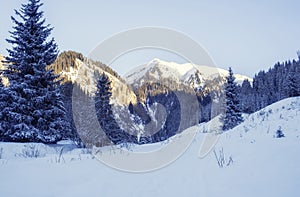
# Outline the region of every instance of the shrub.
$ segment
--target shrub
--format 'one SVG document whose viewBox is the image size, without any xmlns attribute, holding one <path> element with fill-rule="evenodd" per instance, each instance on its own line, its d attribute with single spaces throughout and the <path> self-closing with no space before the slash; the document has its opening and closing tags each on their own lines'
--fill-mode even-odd
<svg viewBox="0 0 300 197">
<path fill-rule="evenodd" d="M 276 132 L 276 138 L 281 138 L 286 136 L 284 135 L 282 130 L 280 126 L 279 128 Z"/>
</svg>

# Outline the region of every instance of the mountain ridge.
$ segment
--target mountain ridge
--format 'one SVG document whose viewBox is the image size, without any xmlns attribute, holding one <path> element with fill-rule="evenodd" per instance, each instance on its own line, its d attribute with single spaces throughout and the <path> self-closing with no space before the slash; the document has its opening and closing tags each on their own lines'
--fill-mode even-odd
<svg viewBox="0 0 300 197">
<path fill-rule="evenodd" d="M 162 73 L 161 77 L 169 77 L 176 78 L 180 81 L 186 81 L 188 77 L 189 77 L 193 74 L 198 71 L 200 72 L 202 78 L 208 79 L 212 79 L 219 75 L 223 77 L 228 75 L 228 71 L 220 68 L 207 66 L 203 65 L 198 65 L 191 63 L 185 63 L 181 64 L 174 62 L 169 62 L 156 58 L 145 64 L 139 66 L 125 74 L 124 77 L 129 84 L 133 84 L 138 81 L 143 77 L 150 72 L 152 72 L 154 77 L 158 70 L 162 71 L 166 71 L 169 73 Z M 239 85 L 246 79 L 252 82 L 251 78 L 247 76 L 239 74 L 234 74 Z"/>
</svg>

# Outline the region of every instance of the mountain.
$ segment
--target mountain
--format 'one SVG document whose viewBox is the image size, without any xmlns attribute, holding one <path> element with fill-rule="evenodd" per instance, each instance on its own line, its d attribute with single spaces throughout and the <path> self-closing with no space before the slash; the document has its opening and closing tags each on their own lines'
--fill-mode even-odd
<svg viewBox="0 0 300 197">
<path fill-rule="evenodd" d="M 94 108 L 92 99 L 96 86 L 96 80 L 100 72 L 105 72 L 111 81 L 112 93 L 111 101 L 115 118 L 122 130 L 134 135 L 148 136 L 156 132 L 170 133 L 166 136 L 157 135 L 154 141 L 171 136 L 203 121 L 207 121 L 221 112 L 222 98 L 222 86 L 225 82 L 226 70 L 190 64 L 191 63 L 181 64 L 155 59 L 148 63 L 137 68 L 130 73 L 126 75 L 124 79 L 109 67 L 101 63 L 88 59 L 81 54 L 72 51 L 68 51 L 60 54 L 55 62 L 51 67 L 55 73 L 60 74 L 63 83 L 71 85 L 71 87 L 67 87 L 63 92 L 66 96 L 65 103 L 70 119 L 77 118 L 74 122 L 81 122 L 89 117 L 90 124 L 85 125 L 81 130 L 91 131 L 90 125 L 96 124 L 97 120 L 91 117 L 91 113 Z M 76 117 L 73 116 L 75 107 L 83 108 L 80 103 L 72 101 L 72 90 L 77 90 L 76 86 L 90 99 L 85 99 L 89 105 L 84 107 L 85 109 L 76 113 Z M 235 75 L 240 82 L 244 79 L 250 79 L 241 75 Z M 131 110 L 129 111 L 129 105 L 131 105 Z"/>
<path fill-rule="evenodd" d="M 124 120 L 128 123 L 131 121 L 130 116 L 128 113 L 128 106 L 130 103 L 135 104 L 137 103 L 137 98 L 131 87 L 125 83 L 125 81 L 114 71 L 109 67 L 104 64 L 88 59 L 81 54 L 73 51 L 67 51 L 60 54 L 55 61 L 50 67 L 55 73 L 60 75 L 62 83 L 62 92 L 65 106 L 67 111 L 67 115 L 72 125 L 72 128 L 77 131 L 82 139 L 86 139 L 85 141 L 86 145 L 98 143 L 97 145 L 100 146 L 109 145 L 110 143 L 106 135 L 95 127 L 98 123 L 95 111 L 94 99 L 93 97 L 96 90 L 96 81 L 98 78 L 99 74 L 104 72 L 109 78 L 111 82 L 112 92 L 111 102 L 114 114 L 116 118 L 120 122 L 120 125 L 125 125 Z M 89 136 L 95 136 L 92 138 Z M 91 140 L 93 141 L 86 141 Z"/>
<path fill-rule="evenodd" d="M 224 91 L 224 85 L 228 71 L 223 69 L 201 65 L 201 66 L 190 63 L 179 64 L 174 62 L 167 62 L 156 58 L 151 61 L 134 69 L 126 74 L 124 78 L 127 83 L 131 85 L 138 98 L 139 101 L 145 103 L 148 95 L 154 95 L 165 94 L 165 92 L 180 92 L 186 97 L 185 100 L 196 95 L 199 105 L 198 104 L 199 118 L 199 122 L 203 122 L 207 121 L 221 113 L 224 108 L 224 102 L 225 98 Z M 246 76 L 238 74 L 234 74 L 235 77 L 238 84 L 241 84 L 246 79 L 252 84 L 252 79 Z M 187 110 L 195 111 L 196 107 L 195 106 Z M 188 106 L 191 102 L 184 104 Z M 185 120 L 188 121 L 190 117 Z"/>
<path fill-rule="evenodd" d="M 222 108 L 222 85 L 224 84 L 227 71 L 220 69 L 203 66 L 194 65 L 189 63 L 183 64 L 179 64 L 155 59 L 148 63 L 137 68 L 125 77 L 124 79 L 109 67 L 102 63 L 88 59 L 81 54 L 73 51 L 67 51 L 59 54 L 55 62 L 48 67 L 54 70 L 55 73 L 60 75 L 62 84 L 62 93 L 68 118 L 72 124 L 72 129 L 77 130 L 84 131 L 85 135 L 95 134 L 95 139 L 105 137 L 105 134 L 100 135 L 96 135 L 97 131 L 93 131 L 92 125 L 97 124 L 97 119 L 92 116 L 95 109 L 93 99 L 94 92 L 96 91 L 96 81 L 100 73 L 105 72 L 111 81 L 112 93 L 111 102 L 114 116 L 122 130 L 134 135 L 154 142 L 162 140 L 171 136 L 201 122 L 207 121 L 219 114 Z M 241 81 L 246 76 L 236 75 L 237 79 Z M 147 137 L 155 133 L 155 137 L 151 139 Z M 131 104 L 131 110 L 128 109 Z"/>
<path fill-rule="evenodd" d="M 220 76 L 223 81 L 228 72 L 228 71 L 222 69 L 205 66 L 201 66 L 192 64 L 191 63 L 179 64 L 172 62 L 167 62 L 156 58 L 144 65 L 139 66 L 125 75 L 124 79 L 120 77 L 117 73 L 103 63 L 91 60 L 85 57 L 81 54 L 73 51 L 67 51 L 61 53 L 56 60 L 50 67 L 55 73 L 60 75 L 63 83 L 71 82 L 73 84 L 77 84 L 87 95 L 93 95 L 95 88 L 95 80 L 97 76 L 97 73 L 105 72 L 109 77 L 112 82 L 113 105 L 114 104 L 123 106 L 124 105 L 128 106 L 130 102 L 136 104 L 138 99 L 134 90 L 139 88 L 146 82 L 154 82 L 164 80 L 173 82 L 184 86 L 188 85 L 192 88 L 203 88 L 213 81 L 219 81 L 216 79 Z M 253 80 L 243 75 L 235 74 L 237 82 L 241 83 L 244 79 Z M 0 68 L 3 68 L 2 60 L 5 58 L 0 54 Z"/>
<path fill-rule="evenodd" d="M 135 88 L 141 87 L 144 82 L 155 81 L 161 81 L 165 79 L 169 79 L 176 82 L 190 85 L 193 89 L 196 88 L 203 87 L 210 84 L 206 83 L 207 82 L 212 81 L 220 77 L 224 82 L 227 75 L 229 71 L 215 67 L 201 66 L 190 63 L 179 64 L 174 62 L 167 62 L 156 58 L 144 65 L 139 66 L 128 73 L 124 77 L 127 82 Z M 235 74 L 236 79 L 237 83 L 241 84 L 245 79 L 248 79 L 251 83 L 252 79 L 246 76 L 238 74 Z"/>
<path fill-rule="evenodd" d="M 0 67 L 2 70 L 3 66 L 2 68 L 3 64 L 2 61 L 5 59 L 3 55 L 0 54 Z"/>
<path fill-rule="evenodd" d="M 136 97 L 131 87 L 125 83 L 125 81 L 114 71 L 109 67 L 104 64 L 89 59 L 85 57 L 81 54 L 73 51 L 67 51 L 60 54 L 55 62 L 50 66 L 54 71 L 55 73 L 60 75 L 62 79 L 63 83 L 70 82 L 79 86 L 83 92 L 92 97 L 96 89 L 96 80 L 99 73 L 105 72 L 109 78 L 111 82 L 112 87 L 112 103 L 116 105 L 129 105 L 129 103 L 136 103 Z"/>
<path fill-rule="evenodd" d="M 5 60 L 4 55 L 3 57 L 0 53 L 0 70 L 4 69 L 4 66 L 2 62 L 3 61 Z"/>
</svg>

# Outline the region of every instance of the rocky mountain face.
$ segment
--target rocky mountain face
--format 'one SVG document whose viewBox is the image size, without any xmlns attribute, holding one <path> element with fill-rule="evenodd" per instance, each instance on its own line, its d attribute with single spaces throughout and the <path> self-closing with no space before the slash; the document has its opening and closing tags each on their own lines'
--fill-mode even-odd
<svg viewBox="0 0 300 197">
<path fill-rule="evenodd" d="M 111 102 L 115 118 L 121 128 L 122 129 L 132 135 L 139 136 L 143 139 L 147 139 L 147 143 L 152 140 L 157 141 L 165 139 L 199 122 L 197 114 L 198 104 L 197 97 L 193 94 L 193 90 L 184 84 L 174 80 L 168 79 L 168 86 L 161 86 L 161 83 L 142 84 L 142 86 L 135 89 L 110 68 L 102 63 L 93 61 L 84 57 L 79 53 L 70 51 L 61 53 L 55 62 L 50 67 L 55 73 L 60 75 L 63 86 L 62 91 L 69 118 L 73 124 L 73 129 L 79 130 L 82 138 L 84 139 L 86 144 L 94 144 L 100 142 L 99 146 L 109 143 L 104 134 L 95 129 L 95 125 L 97 125 L 97 118 L 93 115 L 95 110 L 93 96 L 96 89 L 96 81 L 99 74 L 103 72 L 108 76 L 111 82 L 112 92 L 112 97 Z M 183 103 L 190 100 L 188 95 L 192 95 L 194 100 L 189 103 Z M 133 107 L 129 111 L 129 105 Z M 185 115 L 181 116 L 184 110 Z M 151 139 L 151 135 L 156 136 Z M 96 141 L 88 141 L 92 139 Z M 189 113 L 192 111 L 196 113 Z"/>
<path fill-rule="evenodd" d="M 112 98 L 111 101 L 115 114 L 128 113 L 127 106 L 128 108 L 129 103 L 137 104 L 137 98 L 131 87 L 114 71 L 109 67 L 99 62 L 91 60 L 76 52 L 68 51 L 60 54 L 55 62 L 50 67 L 55 73 L 60 75 L 60 79 L 62 83 L 62 93 L 64 96 L 64 101 L 69 119 L 72 123 L 73 129 L 79 131 L 80 137 L 85 140 L 85 144 L 96 144 L 99 146 L 107 145 L 109 142 L 104 133 L 97 130 L 96 126 L 98 122 L 95 115 L 94 96 L 98 75 L 104 72 L 108 76 L 111 83 Z M 93 139 L 95 141 L 89 141 Z"/>
<path fill-rule="evenodd" d="M 222 105 L 224 102 L 224 95 L 223 86 L 225 82 L 228 71 L 218 68 L 195 65 L 191 63 L 180 64 L 172 62 L 168 62 L 158 59 L 154 59 L 146 64 L 138 67 L 126 74 L 124 78 L 133 88 L 140 102 L 145 102 L 148 94 L 149 95 L 165 94 L 165 92 L 178 91 L 187 96 L 187 97 L 196 96 L 199 104 L 199 122 L 207 121 L 221 113 L 224 108 Z M 242 75 L 237 74 L 235 75 L 237 83 L 241 84 L 247 78 L 251 83 L 252 79 Z M 164 85 L 157 86 L 157 83 Z"/>
<path fill-rule="evenodd" d="M 2 70 L 3 67 L 3 63 L 1 62 L 5 59 L 4 56 L 3 57 L 0 53 L 0 67 Z"/>
<path fill-rule="evenodd" d="M 133 88 L 136 91 L 144 85 L 144 84 L 154 82 L 159 82 L 164 84 L 168 86 L 172 89 L 180 90 L 189 87 L 196 92 L 202 91 L 207 92 L 214 91 L 212 90 L 220 91 L 220 89 L 225 82 L 228 71 L 220 68 L 196 65 L 191 63 L 180 64 L 172 62 L 167 62 L 156 58 L 144 65 L 139 66 L 128 73 L 124 77 L 128 84 L 130 84 Z M 251 83 L 252 79 L 243 75 L 235 74 L 236 81 L 240 84 L 246 79 L 248 79 Z"/>
<path fill-rule="evenodd" d="M 60 75 L 63 83 L 70 82 L 79 86 L 84 93 L 92 97 L 96 89 L 96 83 L 97 77 L 100 73 L 105 72 L 108 76 L 112 84 L 113 103 L 117 105 L 129 105 L 129 102 L 136 103 L 136 97 L 131 87 L 125 83 L 125 81 L 114 71 L 111 68 L 100 62 L 93 61 L 87 58 L 83 57 L 83 55 L 79 53 L 71 51 L 67 51 L 60 54 L 55 62 L 50 66 L 54 71 L 55 73 Z"/>
</svg>

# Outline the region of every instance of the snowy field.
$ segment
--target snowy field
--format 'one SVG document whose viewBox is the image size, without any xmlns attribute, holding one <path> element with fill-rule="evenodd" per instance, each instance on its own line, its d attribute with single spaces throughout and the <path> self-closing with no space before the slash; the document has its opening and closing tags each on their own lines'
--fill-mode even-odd
<svg viewBox="0 0 300 197">
<path fill-rule="evenodd" d="M 233 129 L 221 135 L 219 140 L 213 150 L 205 157 L 201 159 L 198 155 L 201 144 L 206 134 L 199 132 L 186 152 L 177 160 L 171 164 L 161 169 L 146 173 L 130 173 L 119 171 L 109 167 L 95 159 L 88 150 L 77 149 L 71 145 L 60 144 L 49 146 L 41 144 L 32 144 L 0 143 L 0 196 L 127 196 L 187 196 L 222 197 L 226 196 L 235 197 L 264 197 L 268 196 L 277 197 L 287 196 L 292 197 L 300 197 L 300 97 L 283 100 L 265 108 L 260 111 L 245 117 L 245 122 Z M 280 126 L 285 137 L 281 138 L 275 138 L 276 132 Z M 200 131 L 207 126 L 202 124 L 197 127 Z M 216 155 L 219 159 L 220 166 L 217 161 Z M 153 146 L 160 146 L 160 143 Z"/>
</svg>

